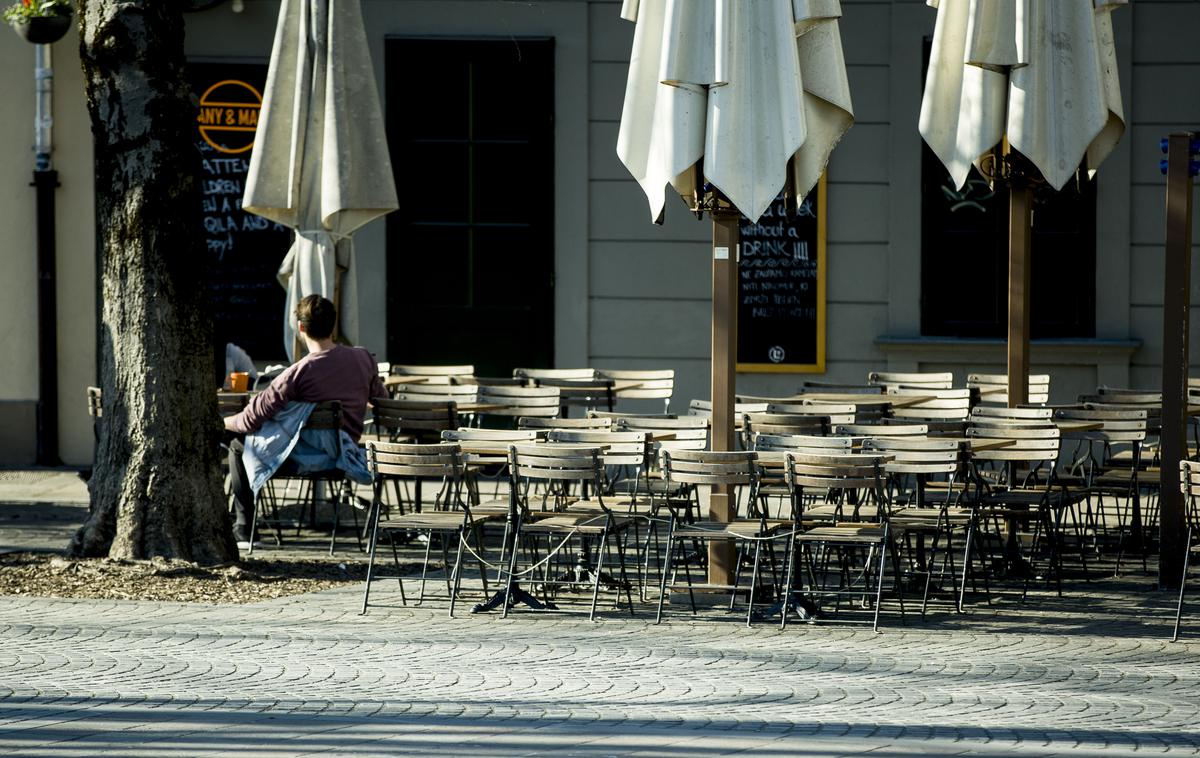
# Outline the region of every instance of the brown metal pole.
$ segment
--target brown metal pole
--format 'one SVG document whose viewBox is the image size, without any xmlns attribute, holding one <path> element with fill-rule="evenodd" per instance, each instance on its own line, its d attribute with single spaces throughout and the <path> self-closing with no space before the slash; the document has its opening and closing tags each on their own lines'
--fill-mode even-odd
<svg viewBox="0 0 1200 758">
<path fill-rule="evenodd" d="M 1183 562 L 1185 524 L 1184 507 L 1179 481 L 1179 463 L 1186 455 L 1186 414 L 1188 367 L 1191 249 L 1192 179 L 1190 172 L 1190 144 L 1195 135 L 1189 133 L 1174 133 L 1168 138 L 1164 279 L 1164 312 L 1161 434 L 1159 587 L 1179 587 Z M 1141 546 L 1140 531 L 1133 539 Z M 1140 530 L 1140 522 L 1132 527 Z"/>
<path fill-rule="evenodd" d="M 1010 179 L 1008 312 L 1008 330 L 1007 337 L 1008 399 L 1010 407 L 1016 407 L 1027 402 L 1029 368 L 1030 277 L 1031 215 L 1032 192 L 1029 182 L 1023 177 L 1015 176 Z"/>
<path fill-rule="evenodd" d="M 737 311 L 739 215 L 736 211 L 712 213 L 713 225 L 712 355 L 711 392 L 712 414 L 711 447 L 713 451 L 734 451 Z M 735 556 L 732 542 L 714 540 L 709 542 L 709 584 L 730 585 L 732 581 Z M 717 521 L 728 521 L 732 519 L 733 506 L 728 488 L 713 488 L 710 503 L 710 518 Z"/>
</svg>

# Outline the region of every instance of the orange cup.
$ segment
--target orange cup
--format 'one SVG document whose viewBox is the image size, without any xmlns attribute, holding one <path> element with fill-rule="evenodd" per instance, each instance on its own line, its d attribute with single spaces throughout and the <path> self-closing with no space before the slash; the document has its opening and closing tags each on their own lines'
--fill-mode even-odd
<svg viewBox="0 0 1200 758">
<path fill-rule="evenodd" d="M 249 385 L 249 376 L 248 372 L 231 372 L 230 377 L 230 389 L 234 392 L 247 392 Z"/>
</svg>

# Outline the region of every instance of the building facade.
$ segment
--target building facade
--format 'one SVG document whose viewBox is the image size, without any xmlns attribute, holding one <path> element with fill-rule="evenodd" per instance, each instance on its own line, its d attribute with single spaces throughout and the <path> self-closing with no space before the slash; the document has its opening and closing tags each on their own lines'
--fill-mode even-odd
<svg viewBox="0 0 1200 758">
<path fill-rule="evenodd" d="M 711 227 L 671 197 L 663 225 L 652 225 L 644 195 L 617 159 L 615 149 L 633 31 L 615 0 L 362 0 L 370 50 L 392 142 L 392 161 L 402 199 L 401 219 L 372 222 L 355 237 L 361 343 L 392 362 L 473 362 L 501 370 L 508 364 L 676 369 L 675 409 L 708 395 Z M 980 303 L 996 299 L 994 271 L 969 263 L 983 254 L 971 243 L 958 250 L 934 233 L 928 211 L 943 189 L 924 161 L 918 125 L 925 57 L 936 13 L 918 0 L 842 0 L 841 30 L 857 122 L 834 152 L 827 174 L 824 374 L 746 373 L 739 376 L 740 393 L 789 394 L 804 378 L 861 383 L 869 370 L 953 370 L 960 381 L 968 371 L 1003 372 L 1003 343 Z M 1053 372 L 1052 399 L 1062 403 L 1099 385 L 1155 387 L 1161 367 L 1165 180 L 1159 171 L 1159 139 L 1175 130 L 1200 128 L 1200 52 L 1190 31 L 1200 26 L 1200 2 L 1137 0 L 1114 14 L 1126 133 L 1064 226 L 1070 237 L 1035 243 L 1034 370 Z M 0 34 L 4 105 L 0 112 L 0 272 L 0 464 L 28 464 L 34 457 L 37 390 L 37 317 L 32 158 L 34 91 L 33 48 L 10 33 Z M 83 388 L 96 382 L 97 251 L 91 142 L 74 35 L 54 45 L 54 162 L 59 175 L 57 245 L 59 425 L 61 458 L 72 465 L 90 462 L 93 438 Z M 228 4 L 188 16 L 187 55 L 199 65 L 266 66 L 279 4 L 274 0 L 245 0 L 241 13 Z M 465 107 L 480 126 L 471 135 L 456 137 L 451 116 Z M 462 307 L 442 320 L 421 320 L 422 307 L 450 302 Z M 944 316 L 971 307 L 980 315 L 968 329 Z M 513 59 L 534 78 L 512 79 Z M 447 232 L 439 214 L 458 214 Z"/>
</svg>

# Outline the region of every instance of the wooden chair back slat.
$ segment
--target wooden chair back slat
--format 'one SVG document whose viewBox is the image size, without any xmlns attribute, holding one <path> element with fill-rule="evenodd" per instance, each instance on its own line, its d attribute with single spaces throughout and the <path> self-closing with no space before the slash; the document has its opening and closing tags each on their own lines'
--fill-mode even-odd
<svg viewBox="0 0 1200 758">
<path fill-rule="evenodd" d="M 609 417 L 588 416 L 583 418 L 555 418 L 533 417 L 519 417 L 517 423 L 518 429 L 574 430 L 608 430 L 612 428 L 613 419 Z"/>
<path fill-rule="evenodd" d="M 675 380 L 675 373 L 674 369 L 650 370 L 623 370 L 601 369 L 597 371 L 598 378 L 618 382 L 638 382 L 639 386 L 615 391 L 615 397 L 622 399 L 670 399 L 673 395 Z"/>
<path fill-rule="evenodd" d="M 549 380 L 588 381 L 597 379 L 597 371 L 593 368 L 548 369 L 534 368 L 515 368 L 512 375 L 517 378 L 539 382 Z"/>
<path fill-rule="evenodd" d="M 927 424 L 908 424 L 898 423 L 896 424 L 844 424 L 835 426 L 833 433 L 839 436 L 864 437 L 924 437 L 930 432 Z"/>
<path fill-rule="evenodd" d="M 558 417 L 561 406 L 560 390 L 555 387 L 522 387 L 480 386 L 479 401 L 484 404 L 493 404 L 505 407 L 486 411 L 490 415 L 522 417 Z"/>
<path fill-rule="evenodd" d="M 910 373 L 900 372 L 870 372 L 867 377 L 868 384 L 875 385 L 917 387 L 924 389 L 950 389 L 953 385 L 953 373 L 945 372 L 932 373 L 922 372 Z"/>
<path fill-rule="evenodd" d="M 740 451 L 722 452 L 687 450 L 664 450 L 662 454 L 662 467 L 666 480 L 673 482 L 702 485 L 749 485 L 756 481 L 758 469 L 757 453 L 750 451 Z"/>
<path fill-rule="evenodd" d="M 760 452 L 773 451 L 798 451 L 818 453 L 825 452 L 848 452 L 852 449 L 853 440 L 848 437 L 832 437 L 812 435 L 781 435 L 758 433 L 752 435 L 753 449 Z"/>
<path fill-rule="evenodd" d="M 457 479 L 463 472 L 461 451 L 458 445 L 438 443 L 429 444 L 393 443 L 369 439 L 366 444 L 368 462 L 374 474 L 385 476 Z"/>
</svg>

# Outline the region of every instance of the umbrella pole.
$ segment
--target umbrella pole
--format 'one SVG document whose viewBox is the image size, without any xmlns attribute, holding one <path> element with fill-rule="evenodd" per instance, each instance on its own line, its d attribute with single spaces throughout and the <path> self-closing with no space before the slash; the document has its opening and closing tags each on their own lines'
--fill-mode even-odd
<svg viewBox="0 0 1200 758">
<path fill-rule="evenodd" d="M 1029 330 L 1030 314 L 1030 258 L 1032 215 L 1032 187 L 1025 177 L 1017 175 L 1010 178 L 1009 230 L 1008 332 L 1007 337 L 1008 401 L 1010 408 L 1027 403 L 1030 344 Z"/>
<path fill-rule="evenodd" d="M 739 213 L 735 211 L 721 210 L 712 212 L 713 230 L 712 366 L 711 383 L 712 418 L 711 447 L 713 451 L 734 451 L 736 358 Z M 728 541 L 712 540 L 709 544 L 708 582 L 713 585 L 731 585 L 735 558 L 733 544 Z M 727 523 L 732 518 L 734 506 L 729 486 L 713 487 L 710 503 L 710 519 Z"/>
<path fill-rule="evenodd" d="M 1173 133 L 1168 139 L 1166 205 L 1165 275 L 1161 429 L 1160 434 L 1160 514 L 1159 587 L 1178 588 L 1184 563 L 1186 525 L 1183 496 L 1179 486 L 1179 462 L 1187 457 L 1186 432 L 1187 419 L 1190 315 L 1192 180 L 1190 168 L 1192 133 Z M 1131 523 L 1137 548 L 1143 548 L 1140 513 L 1135 513 L 1138 523 Z"/>
</svg>

